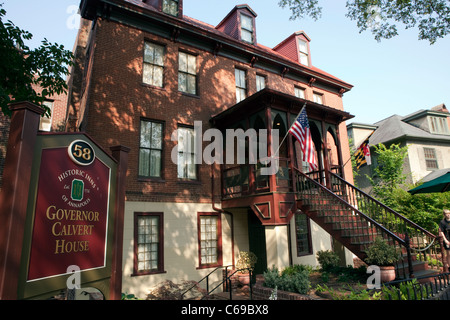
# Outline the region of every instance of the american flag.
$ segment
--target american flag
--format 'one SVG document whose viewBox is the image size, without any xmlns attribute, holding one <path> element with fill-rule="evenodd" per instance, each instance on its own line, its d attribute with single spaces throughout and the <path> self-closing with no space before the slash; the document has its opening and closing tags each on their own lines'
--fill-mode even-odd
<svg viewBox="0 0 450 320">
<path fill-rule="evenodd" d="M 291 127 L 289 131 L 300 143 L 303 156 L 303 160 L 309 163 L 311 170 L 318 170 L 318 164 L 317 159 L 315 154 L 315 150 L 311 135 L 310 128 L 306 112 L 306 108 L 303 108 L 296 120 Z"/>
</svg>

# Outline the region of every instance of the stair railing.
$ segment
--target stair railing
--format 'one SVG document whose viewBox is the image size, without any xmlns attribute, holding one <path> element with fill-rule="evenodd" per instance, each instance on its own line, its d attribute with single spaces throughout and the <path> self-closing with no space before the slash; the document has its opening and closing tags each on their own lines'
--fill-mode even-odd
<svg viewBox="0 0 450 320">
<path fill-rule="evenodd" d="M 230 274 L 229 275 L 226 268 L 225 278 L 215 287 L 211 290 L 206 292 L 208 293 L 207 294 L 203 296 L 201 300 L 208 296 L 218 288 L 225 283 L 227 289 L 229 293 L 229 300 L 232 300 L 232 287 L 231 280 L 232 276 L 239 272 L 241 272 L 245 270 L 247 272 L 248 270 L 250 280 L 249 284 L 250 292 L 250 300 L 252 300 L 252 295 L 253 291 L 252 286 L 252 268 L 244 268 L 242 269 L 234 270 L 234 272 Z"/>
<path fill-rule="evenodd" d="M 194 288 L 199 284 L 204 281 L 206 282 L 206 294 L 200 299 L 202 300 L 209 296 L 213 292 L 222 285 L 225 284 L 225 289 L 229 294 L 229 299 L 232 300 L 232 287 L 231 280 L 232 276 L 239 272 L 244 271 L 248 271 L 250 278 L 250 285 L 249 283 L 250 291 L 250 301 L 252 298 L 252 268 L 245 268 L 236 270 L 232 273 L 228 275 L 228 268 L 234 266 L 229 265 L 227 266 L 220 266 L 216 268 L 209 273 L 201 279 L 195 284 L 182 293 L 180 300 L 183 300 L 185 294 Z M 209 277 L 219 269 L 225 269 L 225 276 L 222 281 L 217 284 L 213 289 L 209 290 Z"/>
<path fill-rule="evenodd" d="M 429 266 L 435 269 L 439 269 L 441 265 L 445 268 L 445 264 L 443 260 L 443 249 L 439 237 L 413 222 L 356 187 L 337 175 L 330 172 L 331 185 L 334 192 L 345 199 L 350 203 L 368 216 L 384 226 L 405 241 L 409 240 L 411 253 L 415 255 L 415 259 L 428 262 Z M 445 273 L 449 271 L 444 269 Z"/>
<path fill-rule="evenodd" d="M 226 271 L 226 273 L 228 273 L 227 271 L 228 267 L 232 267 L 232 265 L 227 265 L 229 266 L 220 266 L 216 268 L 210 272 L 196 283 L 181 294 L 181 298 L 179 299 L 183 300 L 185 294 L 193 289 L 198 285 L 204 281 L 206 282 L 206 291 L 209 295 L 209 277 L 218 270 L 221 269 L 221 271 L 224 267 Z M 222 281 L 221 285 L 223 283 Z"/>
<path fill-rule="evenodd" d="M 333 192 L 320 183 L 312 179 L 302 172 L 295 168 L 295 180 L 299 199 L 309 207 L 311 211 L 326 212 L 327 214 L 325 218 L 335 225 L 343 228 L 343 232 L 349 232 L 349 234 L 341 234 L 344 236 L 349 236 L 357 230 L 357 234 L 354 241 L 358 247 L 353 252 L 363 260 L 365 259 L 365 252 L 377 237 L 382 237 L 399 251 L 406 252 L 408 263 L 405 265 L 404 261 L 400 260 L 397 264 L 397 270 L 403 270 L 403 277 L 408 277 L 407 271 L 410 277 L 413 277 L 412 260 L 408 237 L 402 238 L 395 233 L 391 232 L 386 225 L 365 214 L 358 206 L 348 202 L 349 198 L 337 192 Z"/>
</svg>

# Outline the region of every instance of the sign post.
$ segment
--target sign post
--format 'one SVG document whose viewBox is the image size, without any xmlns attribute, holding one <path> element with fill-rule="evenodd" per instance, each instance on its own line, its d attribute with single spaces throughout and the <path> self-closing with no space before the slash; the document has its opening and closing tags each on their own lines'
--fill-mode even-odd
<svg viewBox="0 0 450 320">
<path fill-rule="evenodd" d="M 121 196 L 117 192 L 124 183 L 123 169 L 126 173 L 127 156 L 119 157 L 118 161 L 109 155 L 87 135 L 79 133 L 37 134 L 32 150 L 32 162 L 27 195 L 26 215 L 22 218 L 23 231 L 21 237 L 20 255 L 19 273 L 16 278 L 16 288 L 6 286 L 2 291 L 14 289 L 12 292 L 0 298 L 25 299 L 47 298 L 67 289 L 68 278 L 73 274 L 69 270 L 74 267 L 79 271 L 80 286 L 97 288 L 107 298 L 117 298 L 116 291 L 121 289 L 120 285 L 112 289 L 110 284 L 113 276 L 119 276 L 115 270 L 116 266 L 113 256 L 117 249 L 115 239 L 121 236 L 123 224 L 117 225 L 123 215 L 124 191 Z M 11 271 L 11 267 L 2 269 L 4 277 Z M 120 150 L 126 155 L 130 149 L 121 146 Z M 11 257 L 6 256 L 7 263 Z"/>
</svg>

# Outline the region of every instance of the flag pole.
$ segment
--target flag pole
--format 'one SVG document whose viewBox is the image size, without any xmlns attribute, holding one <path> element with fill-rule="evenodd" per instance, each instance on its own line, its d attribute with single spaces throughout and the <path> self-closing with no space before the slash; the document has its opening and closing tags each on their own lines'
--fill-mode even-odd
<svg viewBox="0 0 450 320">
<path fill-rule="evenodd" d="M 289 129 L 288 129 L 286 134 L 282 140 L 273 156 L 276 156 L 278 154 L 279 150 L 281 147 L 287 136 L 288 136 L 289 132 L 292 127 L 292 124 Z M 301 113 L 302 113 L 306 106 L 306 101 L 300 111 L 295 118 L 296 119 L 298 118 Z M 295 123 L 295 122 L 296 121 L 292 122 Z"/>
</svg>

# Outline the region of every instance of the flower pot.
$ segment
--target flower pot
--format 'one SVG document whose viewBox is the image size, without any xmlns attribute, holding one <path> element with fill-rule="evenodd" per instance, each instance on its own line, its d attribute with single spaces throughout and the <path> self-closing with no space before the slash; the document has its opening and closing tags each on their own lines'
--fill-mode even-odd
<svg viewBox="0 0 450 320">
<path fill-rule="evenodd" d="M 395 267 L 393 266 L 380 266 L 380 280 L 382 283 L 389 282 L 395 280 L 396 276 L 395 271 Z"/>
<path fill-rule="evenodd" d="M 247 274 L 239 274 L 238 276 L 239 282 L 243 285 L 248 285 L 250 282 L 250 276 L 247 272 Z"/>
</svg>

